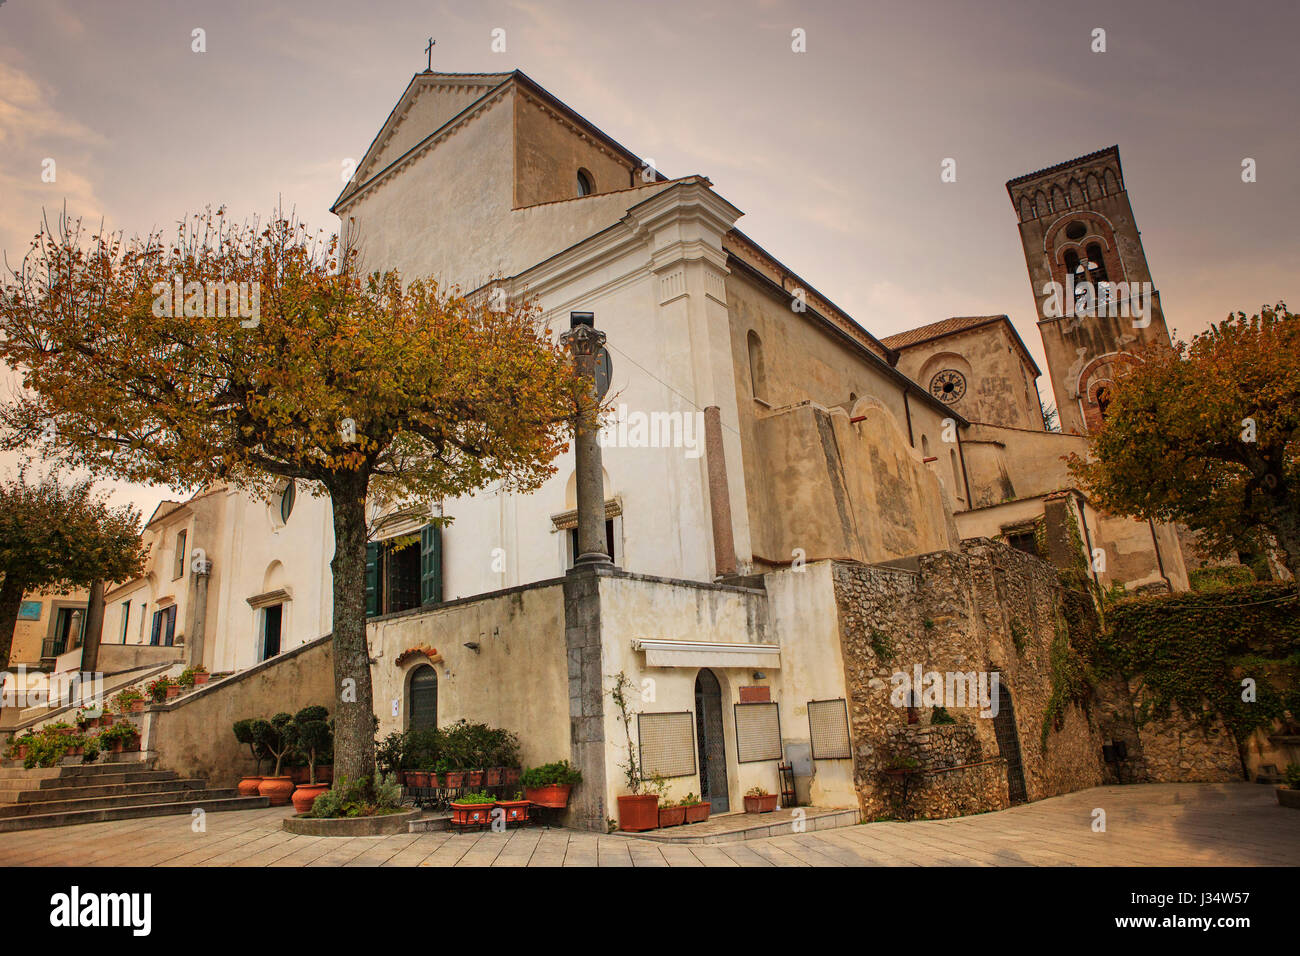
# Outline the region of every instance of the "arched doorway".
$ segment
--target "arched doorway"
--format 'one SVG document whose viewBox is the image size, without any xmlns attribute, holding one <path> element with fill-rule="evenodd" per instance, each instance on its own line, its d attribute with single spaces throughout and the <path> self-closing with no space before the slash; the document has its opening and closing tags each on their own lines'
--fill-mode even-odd
<svg viewBox="0 0 1300 956">
<path fill-rule="evenodd" d="M 1019 740 L 1011 692 L 1005 680 L 1005 675 L 999 674 L 997 712 L 993 718 L 995 734 L 1000 756 L 1006 760 L 1009 800 L 1012 805 L 1026 802 L 1027 796 Z"/>
<path fill-rule="evenodd" d="M 420 665 L 412 674 L 409 685 L 408 698 L 409 730 L 423 730 L 437 727 L 437 701 L 438 681 L 436 671 L 431 665 Z"/>
<path fill-rule="evenodd" d="M 725 741 L 723 734 L 721 688 L 717 678 L 710 669 L 701 669 L 696 678 L 695 693 L 701 798 L 710 804 L 712 813 L 720 813 L 729 811 Z"/>
</svg>

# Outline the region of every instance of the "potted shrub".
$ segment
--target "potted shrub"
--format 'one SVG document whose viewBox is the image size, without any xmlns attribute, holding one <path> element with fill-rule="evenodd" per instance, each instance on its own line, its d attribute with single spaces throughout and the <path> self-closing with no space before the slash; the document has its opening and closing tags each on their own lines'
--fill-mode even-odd
<svg viewBox="0 0 1300 956">
<path fill-rule="evenodd" d="M 670 801 L 659 804 L 658 811 L 658 823 L 661 828 L 680 825 L 685 822 L 686 812 L 685 803 Z"/>
<path fill-rule="evenodd" d="M 485 793 L 469 793 L 458 798 L 450 803 L 452 811 L 451 823 L 457 825 L 484 825 L 491 822 L 491 812 L 496 803 L 495 799 Z"/>
<path fill-rule="evenodd" d="M 139 735 L 134 726 L 128 723 L 115 725 L 102 731 L 98 736 L 99 748 L 101 752 L 107 747 L 111 753 L 118 754 L 128 750 L 139 750 Z"/>
<path fill-rule="evenodd" d="M 317 779 L 317 762 L 320 756 L 332 748 L 332 736 L 328 711 L 321 705 L 310 705 L 297 712 L 289 726 L 289 734 L 294 751 L 305 759 L 308 778 L 296 786 L 291 799 L 296 810 L 301 814 L 309 811 L 318 795 L 328 789 L 329 784 Z"/>
<path fill-rule="evenodd" d="M 112 702 L 120 714 L 142 711 L 144 706 L 144 695 L 134 687 L 127 687 L 114 696 Z"/>
<path fill-rule="evenodd" d="M 1296 809 L 1300 809 L 1300 764 L 1288 764 L 1283 774 L 1287 785 L 1276 787 L 1276 793 L 1279 805 Z"/>
<path fill-rule="evenodd" d="M 685 820 L 687 824 L 706 821 L 709 817 L 711 805 L 707 802 L 701 800 L 694 793 L 690 793 L 680 801 L 685 810 Z"/>
<path fill-rule="evenodd" d="M 744 809 L 746 813 L 765 813 L 775 811 L 777 804 L 777 796 L 770 793 L 760 786 L 755 786 L 745 793 L 744 800 Z"/>
<path fill-rule="evenodd" d="M 540 806 L 561 809 L 567 805 L 570 792 L 573 786 L 581 782 L 582 778 L 580 771 L 572 767 L 566 759 L 527 769 L 521 775 L 521 783 L 525 791 L 526 799 Z"/>
<path fill-rule="evenodd" d="M 269 798 L 271 806 L 281 806 L 289 804 L 294 787 L 290 776 L 281 774 L 284 761 L 293 751 L 292 716 L 286 712 L 278 712 L 270 720 L 258 719 L 253 722 L 253 734 L 258 743 L 274 761 L 273 773 L 263 778 L 258 787 L 258 794 Z"/>
<path fill-rule="evenodd" d="M 435 769 L 442 774 L 447 788 L 455 790 L 464 787 L 464 773 L 459 770 L 454 770 L 449 760 L 444 759 L 439 761 Z"/>
<path fill-rule="evenodd" d="M 255 721 L 251 717 L 234 722 L 233 731 L 238 742 L 247 746 L 255 762 L 255 774 L 241 777 L 237 787 L 239 794 L 243 796 L 258 796 L 258 788 L 263 778 L 260 772 L 261 765 L 266 756 L 266 752 L 259 746 L 254 730 Z"/>
<path fill-rule="evenodd" d="M 496 805 L 504 811 L 504 820 L 507 824 L 528 822 L 530 802 L 521 791 L 517 791 L 512 800 L 497 800 Z"/>
<path fill-rule="evenodd" d="M 624 672 L 620 672 L 615 678 L 611 695 L 625 728 L 628 752 L 627 760 L 622 766 L 630 793 L 618 796 L 619 829 L 629 832 L 639 832 L 657 828 L 659 792 L 642 792 L 644 782 L 642 769 L 631 734 L 628 695 L 633 685 Z"/>
</svg>

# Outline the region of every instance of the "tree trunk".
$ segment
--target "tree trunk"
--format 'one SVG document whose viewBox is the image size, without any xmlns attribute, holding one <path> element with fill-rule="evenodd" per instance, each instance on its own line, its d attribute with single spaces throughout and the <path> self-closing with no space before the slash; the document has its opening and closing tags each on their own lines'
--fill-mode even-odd
<svg viewBox="0 0 1300 956">
<path fill-rule="evenodd" d="M 335 536 L 335 552 L 331 563 L 333 583 L 333 654 L 337 707 L 335 715 L 335 782 L 370 783 L 375 772 L 374 713 L 369 651 L 366 636 L 365 593 L 365 566 L 367 537 L 365 507 L 367 478 L 363 476 L 330 488 Z"/>
<path fill-rule="evenodd" d="M 90 586 L 80 669 L 84 672 L 95 672 L 97 668 L 97 659 L 101 642 L 105 608 L 104 603 L 104 581 L 96 581 Z"/>
<path fill-rule="evenodd" d="M 1273 496 L 1270 505 L 1270 528 L 1277 543 L 1281 549 L 1284 563 L 1297 587 L 1300 587 L 1300 517 L 1289 496 L 1283 491 L 1281 495 Z"/>
<path fill-rule="evenodd" d="M 0 588 L 0 670 L 8 669 L 11 655 L 14 632 L 25 589 L 24 583 L 16 577 L 8 574 Z"/>
</svg>

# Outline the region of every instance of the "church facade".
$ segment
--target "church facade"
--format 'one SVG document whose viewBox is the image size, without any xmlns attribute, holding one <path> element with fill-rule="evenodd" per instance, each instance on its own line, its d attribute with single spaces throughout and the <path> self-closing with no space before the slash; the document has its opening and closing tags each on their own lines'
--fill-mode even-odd
<svg viewBox="0 0 1300 956">
<path fill-rule="evenodd" d="M 1110 780 L 1101 746 L 1124 731 L 1072 705 L 1056 711 L 1046 673 L 1063 628 L 1092 628 L 1097 589 L 1186 590 L 1186 566 L 1175 528 L 1102 514 L 1072 482 L 1062 457 L 1087 451 L 1087 433 L 1105 412 L 1106 386 L 1139 344 L 1169 339 L 1156 301 L 1145 317 L 1107 315 L 1119 284 L 1150 282 L 1114 148 L 1010 181 L 1062 426 L 1048 431 L 1035 383 L 1041 372 L 1006 315 L 954 317 L 881 340 L 737 228 L 742 215 L 702 174 L 669 179 L 521 73 L 415 75 L 332 208 L 366 267 L 428 276 L 470 292 L 536 300 L 558 336 L 573 312 L 592 312 L 612 358 L 610 423 L 601 436 L 608 568 L 573 570 L 577 501 L 572 452 L 549 483 L 528 496 L 490 490 L 440 504 L 446 526 L 417 522 L 380 531 L 371 545 L 367 594 L 379 733 L 466 717 L 519 731 L 528 763 L 571 758 L 585 773 L 569 821 L 600 830 L 613 815 L 630 750 L 679 797 L 693 791 L 726 811 L 751 787 L 777 788 L 779 763 L 790 764 L 801 801 L 890 813 L 892 770 L 920 765 L 927 775 L 917 798 L 934 815 L 991 809 Z M 289 511 L 224 490 L 156 519 L 166 543 L 190 520 L 186 549 L 204 548 L 205 612 L 186 608 L 189 658 L 214 670 L 241 669 L 280 653 L 328 667 L 330 524 L 325 500 Z M 158 603 L 165 573 L 154 583 L 129 582 L 113 598 Z M 608 691 L 621 674 L 637 689 L 632 715 L 616 710 Z M 1066 316 L 1055 317 L 1046 282 L 1067 289 Z M 1075 290 L 1103 289 L 1100 320 Z M 1227 758 L 1193 774 L 1234 773 Z M 125 621 L 126 640 L 150 638 Z"/>
</svg>

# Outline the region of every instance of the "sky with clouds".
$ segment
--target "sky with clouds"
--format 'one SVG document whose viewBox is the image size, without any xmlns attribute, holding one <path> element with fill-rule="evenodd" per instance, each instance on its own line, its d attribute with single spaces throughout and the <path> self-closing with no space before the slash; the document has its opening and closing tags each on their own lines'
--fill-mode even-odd
<svg viewBox="0 0 1300 956">
<path fill-rule="evenodd" d="M 1048 3 L 1004 0 L 883 2 L 482 0 L 471 5 L 410 0 L 212 0 L 3 0 L 0 4 L 0 248 L 12 263 L 24 252 L 42 217 L 63 209 L 131 235 L 170 225 L 186 213 L 225 203 L 238 218 L 266 212 L 281 201 L 313 227 L 337 228 L 330 212 L 345 161 L 359 159 L 414 73 L 424 69 L 426 37 L 435 36 L 435 70 L 500 73 L 517 67 L 671 178 L 699 172 L 744 213 L 739 227 L 880 337 L 951 315 L 1008 313 L 1041 366 L 1045 366 L 1006 179 L 1114 144 L 1120 146 L 1127 186 L 1167 320 L 1184 339 L 1231 312 L 1282 299 L 1300 303 L 1296 224 L 1300 206 L 1300 73 L 1293 64 L 1300 6 L 1293 0 Z M 111 485 L 114 496 L 150 512 L 168 489 Z M 1244 157 L 1257 160 L 1257 182 L 1240 180 Z M 957 182 L 940 182 L 940 162 L 957 162 Z M 806 53 L 791 52 L 791 31 L 806 31 Z M 1106 52 L 1091 52 L 1093 30 L 1106 30 Z M 505 53 L 491 49 L 495 29 L 505 30 Z M 206 52 L 192 51 L 195 29 L 203 29 Z M 56 181 L 42 180 L 52 158 Z M 4 372 L 0 397 L 14 387 Z"/>
</svg>

